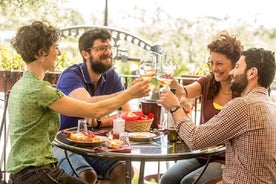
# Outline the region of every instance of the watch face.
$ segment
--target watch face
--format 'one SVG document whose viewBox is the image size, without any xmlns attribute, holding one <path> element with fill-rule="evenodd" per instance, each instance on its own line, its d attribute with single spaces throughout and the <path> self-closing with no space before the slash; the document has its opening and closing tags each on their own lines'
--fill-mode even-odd
<svg viewBox="0 0 276 184">
<path fill-rule="evenodd" d="M 172 106 L 170 109 L 171 114 L 172 113 L 176 111 L 176 110 L 180 108 L 180 106 L 176 105 L 177 106 Z"/>
<path fill-rule="evenodd" d="M 173 106 L 171 109 L 171 111 L 175 112 L 174 111 L 176 110 L 176 106 Z"/>
</svg>

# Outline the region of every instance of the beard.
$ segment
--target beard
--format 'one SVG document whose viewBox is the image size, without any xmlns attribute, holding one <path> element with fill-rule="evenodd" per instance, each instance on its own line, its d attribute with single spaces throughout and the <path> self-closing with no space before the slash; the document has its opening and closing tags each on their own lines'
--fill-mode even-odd
<svg viewBox="0 0 276 184">
<path fill-rule="evenodd" d="M 108 63 L 110 64 L 105 64 L 100 61 L 95 61 L 91 55 L 90 60 L 91 65 L 90 66 L 93 71 L 98 74 L 100 74 L 104 73 L 109 70 L 112 66 L 112 62 Z M 99 59 L 104 59 L 108 58 L 108 56 L 103 56 Z"/>
<path fill-rule="evenodd" d="M 241 94 L 247 86 L 248 85 L 248 81 L 245 73 L 243 74 L 238 75 L 234 77 L 233 76 L 230 86 L 231 90 L 234 91 L 239 92 L 237 93 Z"/>
</svg>

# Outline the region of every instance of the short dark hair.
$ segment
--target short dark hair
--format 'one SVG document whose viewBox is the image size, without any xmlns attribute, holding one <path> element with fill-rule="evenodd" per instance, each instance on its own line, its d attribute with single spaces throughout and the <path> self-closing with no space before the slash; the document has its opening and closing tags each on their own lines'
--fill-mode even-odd
<svg viewBox="0 0 276 184">
<path fill-rule="evenodd" d="M 49 50 L 52 45 L 60 39 L 60 30 L 41 21 L 35 21 L 29 25 L 28 25 L 20 27 L 17 32 L 15 36 L 11 41 L 11 43 L 13 47 L 26 63 L 30 63 L 34 61 L 41 55 L 41 51 L 45 52 L 47 56 L 49 54 Z"/>
<path fill-rule="evenodd" d="M 82 50 L 86 50 L 91 48 L 92 46 L 93 48 L 94 41 L 97 39 L 101 39 L 102 41 L 111 40 L 111 33 L 107 30 L 103 28 L 93 28 L 83 33 L 80 37 L 78 43 L 80 53 Z"/>
<path fill-rule="evenodd" d="M 273 81 L 275 76 L 275 71 L 276 67 L 275 60 L 274 52 L 270 51 L 271 50 L 266 50 L 262 48 L 251 48 L 247 50 L 246 50 L 241 53 L 242 56 L 245 56 L 246 68 L 246 70 L 248 70 L 255 66 L 258 70 L 258 84 L 268 89 Z"/>
</svg>

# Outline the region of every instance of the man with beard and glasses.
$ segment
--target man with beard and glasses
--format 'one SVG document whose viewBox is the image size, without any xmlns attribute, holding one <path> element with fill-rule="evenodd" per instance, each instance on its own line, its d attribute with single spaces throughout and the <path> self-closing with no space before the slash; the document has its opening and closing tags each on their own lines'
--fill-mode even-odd
<svg viewBox="0 0 276 184">
<path fill-rule="evenodd" d="M 67 95 L 73 98 L 92 103 L 114 96 L 125 89 L 118 74 L 112 67 L 112 54 L 111 35 L 109 31 L 101 28 L 95 28 L 85 32 L 80 36 L 78 44 L 79 46 L 79 50 L 83 59 L 83 63 L 73 65 L 63 71 L 57 83 L 57 88 L 59 89 Z M 96 183 L 99 178 L 101 183 L 105 183 L 120 184 L 125 183 L 125 163 L 123 162 L 88 157 L 84 157 L 80 155 L 69 152 L 69 157 L 75 170 L 80 177 L 86 180 L 89 184 Z M 59 162 L 59 166 L 63 168 L 68 174 L 74 174 L 65 156 L 64 151 L 54 146 L 53 151 Z M 66 116 L 61 114 L 61 123 L 60 130 L 78 126 L 78 121 L 82 117 L 74 117 Z M 113 117 L 105 117 L 98 119 L 88 119 L 88 121 L 92 126 L 97 128 L 111 126 Z M 128 103 L 123 106 L 123 111 L 129 111 L 130 107 Z M 131 174 L 133 177 L 133 172 Z"/>
<path fill-rule="evenodd" d="M 230 86 L 233 91 L 239 91 L 242 96 L 233 99 L 224 106 L 220 112 L 204 124 L 197 126 L 192 122 L 191 118 L 186 115 L 182 108 L 175 108 L 180 106 L 178 99 L 174 94 L 165 89 L 160 96 L 158 103 L 164 106 L 165 110 L 178 109 L 172 113 L 179 135 L 191 149 L 201 149 L 221 144 L 225 144 L 226 148 L 226 164 L 223 170 L 222 183 L 227 184 L 234 184 L 232 183 L 245 184 L 252 183 L 256 184 L 267 183 L 271 184 L 276 182 L 276 105 L 269 96 L 269 88 L 275 76 L 275 57 L 273 52 L 259 48 L 252 48 L 242 52 L 241 56 L 234 69 L 229 72 L 232 78 Z"/>
</svg>

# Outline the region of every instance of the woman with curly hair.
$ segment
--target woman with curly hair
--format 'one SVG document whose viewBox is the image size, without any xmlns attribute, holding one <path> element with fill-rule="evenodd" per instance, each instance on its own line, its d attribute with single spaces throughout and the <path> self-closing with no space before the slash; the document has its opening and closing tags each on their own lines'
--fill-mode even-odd
<svg viewBox="0 0 276 184">
<path fill-rule="evenodd" d="M 229 73 L 234 67 L 236 63 L 239 59 L 243 48 L 240 41 L 235 37 L 224 31 L 219 33 L 211 43 L 207 47 L 210 52 L 208 63 L 210 70 L 210 74 L 199 78 L 197 82 L 182 87 L 175 79 L 170 87 L 176 89 L 176 94 L 180 100 L 182 98 L 187 98 L 191 99 L 200 97 L 201 101 L 201 107 L 200 124 L 204 124 L 221 110 L 223 106 L 233 98 L 239 96 L 239 93 L 231 90 L 230 85 L 231 78 Z M 179 161 L 166 172 L 161 178 L 161 184 L 189 184 L 194 182 L 202 172 L 207 162 L 207 158 L 201 157 L 199 158 L 195 158 Z M 213 157 L 204 173 L 198 182 L 200 184 L 221 176 L 223 167 L 225 162 L 225 155 L 221 154 Z"/>
</svg>

